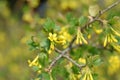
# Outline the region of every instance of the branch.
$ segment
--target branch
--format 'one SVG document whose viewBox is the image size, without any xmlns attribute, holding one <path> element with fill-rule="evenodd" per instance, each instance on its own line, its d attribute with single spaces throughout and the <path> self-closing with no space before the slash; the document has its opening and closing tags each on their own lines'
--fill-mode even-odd
<svg viewBox="0 0 120 80">
<path fill-rule="evenodd" d="M 59 50 L 55 48 L 55 51 L 61 54 L 53 60 L 49 66 L 47 70 L 48 71 L 52 70 L 51 69 L 55 64 L 61 57 L 66 57 L 67 59 L 70 58 L 64 55 L 64 54 L 71 50 L 71 49 L 76 48 L 81 45 L 74 45 L 76 46 L 69 47 L 62 51 Z M 79 67 L 81 68 L 81 65 L 79 65 L 74 61 L 71 59 L 70 60 L 71 62 L 75 64 Z"/>
<path fill-rule="evenodd" d="M 99 20 L 99 17 L 109 10 L 116 6 L 120 3 L 120 0 L 118 0 L 118 1 L 109 6 L 105 9 L 99 12 L 99 14 L 94 18 L 92 19 L 94 20 L 91 20 L 83 26 L 82 25 L 81 32 L 83 32 L 86 28 L 86 27 L 93 23 L 94 22 Z M 73 37 L 72 41 L 71 42 L 70 46 L 72 46 L 73 42 L 75 41 L 76 37 Z M 76 36 L 76 35 L 75 34 L 75 36 Z"/>
<path fill-rule="evenodd" d="M 79 64 L 68 56 L 69 55 L 63 55 L 63 57 L 64 57 L 70 61 L 75 65 L 80 68 L 80 70 L 87 65 L 81 65 Z M 62 52 L 62 51 L 56 48 L 55 47 L 55 51 L 61 54 Z"/>
<path fill-rule="evenodd" d="M 76 34 L 71 41 L 69 46 L 67 46 L 69 47 L 64 50 L 59 52 L 62 53 L 52 61 L 48 68 L 48 71 L 50 71 L 50 70 L 60 58 L 64 56 L 65 57 L 66 56 L 65 53 L 66 53 L 72 49 L 79 46 L 74 45 L 76 46 L 72 46 L 72 45 L 76 39 Z M 118 1 L 109 6 L 105 9 L 99 12 L 99 14 L 92 20 L 87 23 L 81 28 L 81 32 L 83 32 L 86 28 L 87 26 L 98 20 L 98 18 L 106 12 L 114 7 L 120 3 L 120 0 L 118 0 Z M 65 58 L 69 59 L 69 60 L 74 63 L 79 67 L 81 67 L 77 64 L 75 63 L 77 62 L 75 62 L 71 59 L 67 57 Z"/>
</svg>

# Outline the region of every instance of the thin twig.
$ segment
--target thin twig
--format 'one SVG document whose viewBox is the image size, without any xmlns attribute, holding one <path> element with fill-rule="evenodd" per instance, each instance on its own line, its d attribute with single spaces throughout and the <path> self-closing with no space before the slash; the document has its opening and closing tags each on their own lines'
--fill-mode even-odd
<svg viewBox="0 0 120 80">
<path fill-rule="evenodd" d="M 102 15 L 106 12 L 114 7 L 120 3 L 120 0 L 118 0 L 118 1 L 109 6 L 105 9 L 99 12 L 99 13 L 95 18 L 84 25 L 81 29 L 81 31 L 85 30 L 87 26 L 93 23 L 94 22 Z M 73 47 L 72 45 L 74 42 L 76 38 L 76 37 L 76 36 L 72 38 L 74 39 L 72 39 L 70 44 L 68 48 L 67 48 L 61 52 L 60 51 L 61 54 L 52 61 L 48 68 L 48 71 L 51 70 L 51 69 L 55 64 L 61 57 L 65 56 L 65 52 L 66 53 L 75 47 L 76 46 Z M 67 57 L 66 57 L 67 59 L 69 58 Z M 71 58 L 70 60 L 72 61 Z M 74 61 L 73 60 L 73 62 L 74 62 Z M 79 66 L 79 65 L 78 64 L 78 66 Z"/>
<path fill-rule="evenodd" d="M 63 57 L 64 57 L 70 61 L 71 62 L 78 67 L 79 67 L 80 70 L 87 65 L 80 64 L 82 65 L 79 64 L 74 60 L 67 55 L 63 55 Z M 55 47 L 55 51 L 61 54 L 62 52 L 62 51 L 56 48 Z"/>
</svg>

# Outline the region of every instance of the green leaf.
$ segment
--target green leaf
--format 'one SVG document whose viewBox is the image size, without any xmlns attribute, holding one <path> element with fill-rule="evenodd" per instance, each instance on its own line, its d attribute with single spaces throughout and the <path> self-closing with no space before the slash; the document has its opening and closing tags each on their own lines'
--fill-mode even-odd
<svg viewBox="0 0 120 80">
<path fill-rule="evenodd" d="M 29 40 L 28 42 L 27 40 L 27 44 L 31 47 L 28 49 L 32 50 L 35 50 L 39 48 L 39 43 L 32 41 L 34 40 Z"/>
<path fill-rule="evenodd" d="M 33 66 L 32 68 L 35 72 L 39 70 L 39 67 L 37 66 Z"/>
<path fill-rule="evenodd" d="M 81 16 L 79 19 L 79 25 L 82 26 L 86 24 L 88 20 L 88 18 L 84 16 Z"/>
<path fill-rule="evenodd" d="M 50 80 L 50 76 L 49 73 L 45 72 L 43 72 L 40 76 L 41 80 Z"/>
<path fill-rule="evenodd" d="M 71 13 L 68 13 L 66 16 L 67 21 L 70 22 L 71 21 L 73 17 Z"/>
<path fill-rule="evenodd" d="M 43 47 L 45 51 L 49 51 L 48 50 L 50 46 L 50 41 L 47 39 L 45 39 L 40 42 L 40 46 L 42 49 Z"/>
<path fill-rule="evenodd" d="M 48 57 L 46 53 L 41 52 L 39 55 L 39 61 L 42 66 L 44 66 L 48 64 Z"/>
<path fill-rule="evenodd" d="M 52 30 L 54 30 L 55 26 L 55 22 L 49 18 L 48 18 L 43 26 L 44 26 L 44 29 L 49 32 Z"/>
<path fill-rule="evenodd" d="M 53 80 L 58 80 L 58 78 L 61 78 L 61 80 L 68 80 L 69 73 L 67 72 L 66 68 L 64 66 L 62 66 L 62 64 L 61 65 L 56 65 L 53 69 L 52 71 L 52 77 L 53 77 Z M 62 67 L 61 66 L 62 66 Z"/>
<path fill-rule="evenodd" d="M 97 56 L 93 56 L 93 65 L 98 66 L 100 65 L 102 61 L 100 57 L 98 56 L 100 55 L 95 55 Z"/>
</svg>

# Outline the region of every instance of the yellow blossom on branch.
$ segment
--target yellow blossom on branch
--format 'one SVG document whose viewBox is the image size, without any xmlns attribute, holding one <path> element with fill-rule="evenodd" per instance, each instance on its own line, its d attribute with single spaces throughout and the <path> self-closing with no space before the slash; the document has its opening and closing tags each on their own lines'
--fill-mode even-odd
<svg viewBox="0 0 120 80">
<path fill-rule="evenodd" d="M 86 64 L 86 59 L 84 58 L 79 58 L 78 62 L 84 64 Z"/>
<path fill-rule="evenodd" d="M 83 37 L 83 35 L 80 30 L 79 28 L 77 32 L 76 44 L 84 44 L 82 43 L 88 44 L 87 40 Z"/>
<path fill-rule="evenodd" d="M 83 80 L 93 80 L 93 75 L 92 77 L 91 70 L 88 68 L 90 67 L 85 67 L 84 71 L 84 75 L 82 79 Z"/>
<path fill-rule="evenodd" d="M 49 54 L 53 53 L 51 52 L 54 51 L 54 43 L 52 42 L 51 41 L 50 48 L 48 51 Z"/>
<path fill-rule="evenodd" d="M 114 34 L 120 37 L 120 33 L 116 31 L 116 30 L 111 27 L 110 29 L 112 30 Z"/>
<path fill-rule="evenodd" d="M 108 43 L 111 43 L 116 42 L 114 43 L 118 42 L 118 41 L 113 34 L 107 34 L 104 40 L 104 42 L 103 46 L 105 47 Z"/>
<path fill-rule="evenodd" d="M 62 44 L 62 45 L 66 44 L 66 41 L 65 36 L 61 35 L 59 36 L 58 37 L 58 38 L 56 42 Z"/>
<path fill-rule="evenodd" d="M 39 66 L 37 67 L 41 68 L 41 66 L 38 62 L 38 60 L 39 56 L 37 55 L 33 61 L 28 60 L 29 66 L 30 67 L 35 66 Z"/>
<path fill-rule="evenodd" d="M 49 33 L 49 35 L 48 39 L 51 41 L 56 41 L 57 39 L 57 35 L 58 34 L 54 33 L 55 34 Z"/>
</svg>

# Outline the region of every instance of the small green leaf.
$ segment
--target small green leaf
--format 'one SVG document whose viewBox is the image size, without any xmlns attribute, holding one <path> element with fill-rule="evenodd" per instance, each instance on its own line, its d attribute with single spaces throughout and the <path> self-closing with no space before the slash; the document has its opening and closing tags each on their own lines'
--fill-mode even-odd
<svg viewBox="0 0 120 80">
<path fill-rule="evenodd" d="M 93 65 L 99 66 L 100 65 L 102 61 L 99 55 L 95 55 L 94 57 L 93 55 Z"/>
<path fill-rule="evenodd" d="M 54 30 L 55 26 L 55 22 L 49 18 L 48 18 L 43 26 L 44 26 L 44 29 L 49 32 L 52 30 Z"/>
<path fill-rule="evenodd" d="M 50 45 L 50 41 L 47 39 L 45 39 L 41 41 L 40 46 L 40 47 L 45 49 L 45 51 L 48 51 Z"/>
<path fill-rule="evenodd" d="M 33 66 L 32 68 L 35 72 L 39 70 L 39 67 L 37 66 Z"/>
<path fill-rule="evenodd" d="M 42 66 L 45 66 L 48 62 L 48 58 L 46 53 L 41 52 L 39 55 L 39 61 Z"/>
<path fill-rule="evenodd" d="M 49 73 L 45 72 L 44 72 L 39 76 L 41 76 L 41 80 L 50 80 L 50 76 Z"/>
<path fill-rule="evenodd" d="M 79 19 L 79 25 L 82 26 L 87 23 L 88 19 L 87 17 L 83 16 L 82 15 Z"/>
</svg>

